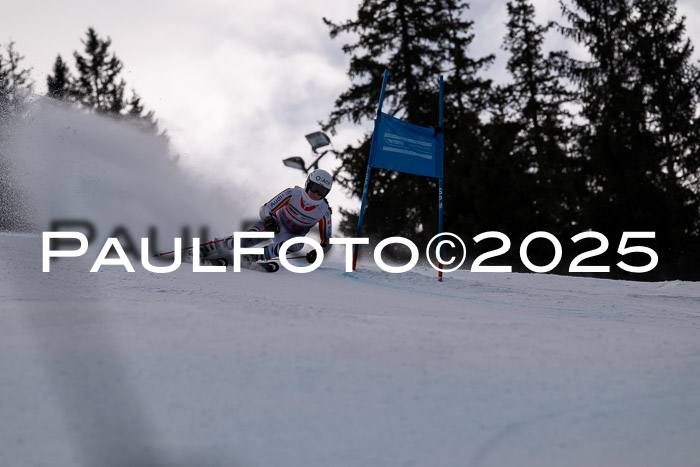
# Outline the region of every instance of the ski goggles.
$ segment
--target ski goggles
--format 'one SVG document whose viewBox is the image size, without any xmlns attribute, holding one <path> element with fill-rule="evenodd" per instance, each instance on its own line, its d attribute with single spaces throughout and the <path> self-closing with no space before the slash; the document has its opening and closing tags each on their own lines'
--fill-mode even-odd
<svg viewBox="0 0 700 467">
<path fill-rule="evenodd" d="M 322 197 L 323 197 L 327 196 L 330 190 L 322 185 L 319 184 L 311 181 L 308 187 L 308 191 L 315 193 Z"/>
</svg>

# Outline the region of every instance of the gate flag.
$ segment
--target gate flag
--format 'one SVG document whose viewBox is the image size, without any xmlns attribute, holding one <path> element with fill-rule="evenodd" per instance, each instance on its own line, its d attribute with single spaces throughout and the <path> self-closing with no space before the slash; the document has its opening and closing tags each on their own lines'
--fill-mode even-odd
<svg viewBox="0 0 700 467">
<path fill-rule="evenodd" d="M 360 210 L 356 237 L 361 237 L 361 233 L 372 167 L 422 176 L 437 178 L 439 183 L 438 200 L 438 233 L 443 233 L 443 153 L 444 149 L 443 136 L 443 77 L 440 75 L 439 116 L 439 126 L 435 128 L 422 127 L 399 119 L 382 112 L 382 108 L 388 77 L 388 70 L 385 70 L 371 145 Z M 356 270 L 358 251 L 358 245 L 353 245 L 353 265 L 351 269 Z M 438 276 L 442 282 L 442 265 L 440 264 Z"/>
<path fill-rule="evenodd" d="M 373 167 L 397 171 L 411 174 L 437 178 L 443 178 L 443 167 L 442 134 L 433 128 L 421 127 L 380 112 L 375 122 L 374 137 L 370 152 L 369 166 Z"/>
</svg>

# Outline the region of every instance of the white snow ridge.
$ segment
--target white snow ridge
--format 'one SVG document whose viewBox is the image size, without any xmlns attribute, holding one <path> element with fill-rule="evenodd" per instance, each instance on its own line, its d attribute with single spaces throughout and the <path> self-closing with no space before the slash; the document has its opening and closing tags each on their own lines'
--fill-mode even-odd
<svg viewBox="0 0 700 467">
<path fill-rule="evenodd" d="M 643 283 L 531 274 L 452 273 L 440 284 L 433 271 L 417 267 L 412 272 L 393 275 L 364 264 L 354 273 L 345 273 L 339 254 L 310 274 L 256 272 L 194 273 L 186 263 L 172 274 L 149 274 L 134 260 L 134 274 L 119 266 L 104 266 L 98 273 L 88 273 L 103 243 L 99 241 L 82 257 L 53 260 L 50 273 L 42 273 L 40 234 L 0 234 L 0 466 L 482 466 L 693 466 L 700 458 L 700 285 L 688 282 Z M 191 214 L 166 201 L 178 190 L 164 180 L 142 177 L 143 186 L 124 186 L 123 177 L 111 177 L 102 158 L 93 157 L 76 176 L 71 162 L 53 163 L 50 171 L 28 173 L 36 213 L 46 220 L 54 206 L 62 206 L 62 216 L 102 212 L 94 222 L 107 225 L 111 219 L 98 203 L 110 201 L 109 190 L 124 200 L 141 199 L 141 206 L 118 221 L 139 227 L 154 212 L 179 213 L 174 229 Z M 119 135 L 132 133 L 91 117 L 82 125 L 93 135 L 105 124 Z M 47 126 L 51 115 L 40 114 L 33 120 Z M 74 143 L 94 153 L 87 139 Z M 207 198 L 192 188 L 191 198 Z M 74 176 L 77 184 L 59 185 Z M 56 127 L 61 142 L 69 137 Z"/>
</svg>

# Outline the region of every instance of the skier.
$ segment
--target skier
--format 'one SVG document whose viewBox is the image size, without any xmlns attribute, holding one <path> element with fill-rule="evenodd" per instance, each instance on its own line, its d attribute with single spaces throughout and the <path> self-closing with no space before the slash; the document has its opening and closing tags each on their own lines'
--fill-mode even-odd
<svg viewBox="0 0 700 467">
<path fill-rule="evenodd" d="M 292 238 L 306 236 L 315 224 L 319 225 L 320 243 L 325 254 L 331 247 L 330 241 L 332 230 L 331 209 L 326 198 L 332 186 L 332 175 L 325 170 L 317 169 L 309 174 L 304 188 L 297 186 L 284 190 L 262 206 L 258 213 L 261 220 L 247 230 L 252 232 L 266 231 L 275 233 L 272 243 L 264 247 L 264 255 L 246 255 L 242 258 L 246 263 L 266 259 L 277 258 L 282 244 Z M 224 264 L 233 264 L 233 237 L 229 237 L 221 241 L 201 248 L 201 257 L 205 262 Z M 267 239 L 241 239 L 241 246 L 245 248 L 253 247 Z M 288 248 L 287 252 L 297 252 L 303 248 L 304 243 L 296 243 Z M 305 257 L 310 264 L 316 260 L 316 250 L 311 250 Z"/>
</svg>

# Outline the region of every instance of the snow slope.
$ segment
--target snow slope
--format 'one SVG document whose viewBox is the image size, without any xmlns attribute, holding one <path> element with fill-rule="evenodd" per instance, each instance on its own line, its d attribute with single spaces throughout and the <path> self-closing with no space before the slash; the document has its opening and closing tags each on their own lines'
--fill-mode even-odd
<svg viewBox="0 0 700 467">
<path fill-rule="evenodd" d="M 83 258 L 55 260 L 50 273 L 41 273 L 40 240 L 37 236 L 1 235 L 0 318 L 0 465 L 348 466 L 389 465 L 489 466 L 600 465 L 699 465 L 700 444 L 700 288 L 695 282 L 638 283 L 541 275 L 456 273 L 440 284 L 428 270 L 392 275 L 367 266 L 355 273 L 344 273 L 340 264 L 330 263 L 310 274 L 243 272 L 193 273 L 188 264 L 168 275 L 151 274 L 138 265 L 134 274 L 114 265 L 88 273 L 97 252 L 91 249 Z"/>
<path fill-rule="evenodd" d="M 218 211 L 204 184 L 188 179 L 160 159 L 148 159 L 148 142 L 128 127 L 49 104 L 35 107 L 14 139 L 16 176 L 22 179 L 38 230 L 46 230 L 52 217 L 90 219 L 100 231 L 90 250 L 81 258 L 55 260 L 49 273 L 41 272 L 41 235 L 0 233 L 0 466 L 203 466 L 691 466 L 700 464 L 700 284 L 683 282 L 642 283 L 530 274 L 480 274 L 460 271 L 437 283 L 434 272 L 420 268 L 394 276 L 364 263 L 356 273 L 344 273 L 339 250 L 317 271 L 304 275 L 287 272 L 193 273 L 188 264 L 168 275 L 148 273 L 136 262 L 134 274 L 118 266 L 106 266 L 96 273 L 88 273 L 105 237 L 116 224 L 125 225 L 135 237 L 144 236 L 147 225 L 162 227 L 160 241 L 186 217 L 193 222 L 222 221 L 211 233 L 239 226 Z M 232 185 L 215 198 L 231 195 L 242 204 L 260 203 L 240 196 L 246 191 Z M 223 202 L 235 218 L 236 203 Z"/>
</svg>

